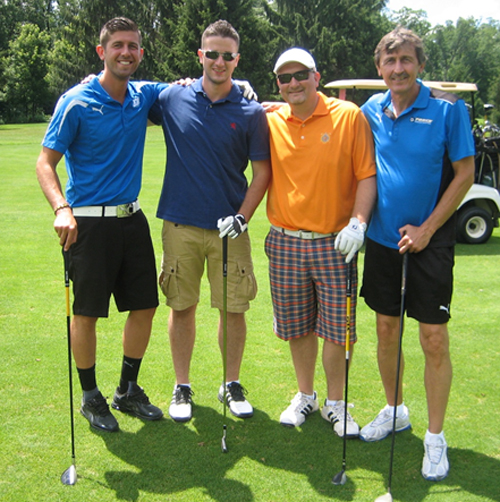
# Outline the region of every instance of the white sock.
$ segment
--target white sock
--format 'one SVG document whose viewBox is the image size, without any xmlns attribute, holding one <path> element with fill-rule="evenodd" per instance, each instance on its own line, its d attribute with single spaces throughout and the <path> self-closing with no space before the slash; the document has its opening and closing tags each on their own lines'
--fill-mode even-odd
<svg viewBox="0 0 500 502">
<path fill-rule="evenodd" d="M 403 415 L 404 413 L 404 402 L 401 403 L 401 404 L 397 406 L 396 415 L 397 417 Z M 394 412 L 394 406 L 388 405 L 387 404 L 387 409 L 389 409 L 392 415 Z"/>
<path fill-rule="evenodd" d="M 328 398 L 325 402 L 325 405 L 328 406 L 335 406 L 338 402 L 338 400 L 328 400 Z"/>
<path fill-rule="evenodd" d="M 308 395 L 304 393 L 302 394 L 306 397 L 310 399 L 315 399 L 316 396 L 314 391 L 312 395 Z"/>
<path fill-rule="evenodd" d="M 432 433 L 427 430 L 425 436 L 425 442 L 433 444 L 438 443 L 446 443 L 445 437 L 444 436 L 444 431 L 442 431 L 438 434 Z"/>
</svg>

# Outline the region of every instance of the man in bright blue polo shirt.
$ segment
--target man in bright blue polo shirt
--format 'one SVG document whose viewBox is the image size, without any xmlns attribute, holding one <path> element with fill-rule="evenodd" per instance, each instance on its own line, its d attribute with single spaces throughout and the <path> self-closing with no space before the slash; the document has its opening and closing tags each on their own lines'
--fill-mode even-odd
<svg viewBox="0 0 500 502">
<path fill-rule="evenodd" d="M 119 427 L 96 383 L 95 365 L 96 357 L 96 324 L 98 318 L 108 316 L 110 297 L 112 293 L 119 311 L 129 311 L 123 334 L 123 359 L 120 383 L 114 395 L 111 407 L 147 420 L 162 419 L 162 411 L 151 404 L 143 389 L 137 385 L 139 368 L 150 338 L 152 321 L 158 302 L 155 259 L 148 223 L 136 200 L 141 187 L 143 150 L 149 110 L 166 84 L 128 82 L 142 60 L 141 35 L 135 23 L 127 18 L 115 18 L 104 24 L 96 50 L 104 65 L 103 73 L 89 83 L 72 88 L 60 98 L 42 144 L 43 148 L 37 163 L 37 174 L 41 187 L 55 214 L 54 227 L 69 261 L 69 275 L 73 283 L 74 297 L 71 339 L 73 353 L 83 392 L 81 412 L 94 428 L 111 432 L 117 431 Z M 65 197 L 55 168 L 64 154 L 68 178 Z"/>
<path fill-rule="evenodd" d="M 385 438 L 392 432 L 394 407 L 397 406 L 396 432 L 410 428 L 409 412 L 403 401 L 401 377 L 398 388 L 398 402 L 395 403 L 401 293 L 401 263 L 403 254 L 409 252 L 406 304 L 407 315 L 416 319 L 419 323 L 421 345 L 425 356 L 425 383 L 429 421 L 424 443 L 425 452 L 421 472 L 425 479 L 437 481 L 446 477 L 449 469 L 443 426 L 452 377 L 448 329 L 453 278 L 456 209 L 473 182 L 474 174 L 474 148 L 468 115 L 464 102 L 453 95 L 432 90 L 424 85 L 417 77 L 426 65 L 422 42 L 411 30 L 398 28 L 382 38 L 375 51 L 375 65 L 389 89 L 386 93 L 373 96 L 362 107 L 373 131 L 376 155 L 378 200 L 368 227 L 363 282 L 361 295 L 376 314 L 378 342 L 378 363 L 388 404 L 371 423 L 362 428 L 359 436 L 366 441 L 375 441 Z"/>
<path fill-rule="evenodd" d="M 203 68 L 203 77 L 189 87 L 173 86 L 161 93 L 153 121 L 162 122 L 167 146 L 167 165 L 157 216 L 163 219 L 163 258 L 160 284 L 170 306 L 169 335 L 176 380 L 169 412 L 173 419 L 182 423 L 192 418 L 192 393 L 189 375 L 190 364 L 195 340 L 195 313 L 199 299 L 200 283 L 206 261 L 212 296 L 211 305 L 222 312 L 222 251 L 217 225 L 220 219 L 220 236 L 229 235 L 228 263 L 227 374 L 226 389 L 222 384 L 217 398 L 226 399 L 233 415 L 243 418 L 252 416 L 253 408 L 245 397 L 245 390 L 238 380 L 246 336 L 245 312 L 256 293 L 247 224 L 265 193 L 270 177 L 269 134 L 264 110 L 257 102 L 246 100 L 231 78 L 239 59 L 239 35 L 227 21 L 219 20 L 208 27 L 202 37 L 202 48 L 197 52 Z M 249 187 L 244 172 L 250 159 L 254 176 Z M 219 340 L 222 350 L 222 326 L 219 322 Z"/>
</svg>

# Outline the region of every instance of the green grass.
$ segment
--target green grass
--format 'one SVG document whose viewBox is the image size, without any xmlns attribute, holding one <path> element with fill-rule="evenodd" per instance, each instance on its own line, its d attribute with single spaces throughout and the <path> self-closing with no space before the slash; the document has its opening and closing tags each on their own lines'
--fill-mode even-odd
<svg viewBox="0 0 500 502">
<path fill-rule="evenodd" d="M 241 379 L 256 410 L 254 418 L 244 421 L 227 416 L 229 454 L 221 454 L 222 408 L 216 397 L 222 373 L 220 356 L 216 344 L 216 313 L 210 309 L 205 281 L 197 318 L 198 334 L 192 365 L 196 417 L 189 424 L 176 424 L 169 418 L 150 424 L 119 414 L 120 434 L 94 433 L 78 412 L 80 393 L 75 374 L 75 423 L 78 482 L 73 488 L 61 485 L 59 476 L 71 463 L 65 304 L 62 260 L 50 210 L 36 182 L 35 164 L 46 125 L 0 126 L 0 157 L 3 183 L 0 201 L 0 337 L 2 364 L 0 383 L 0 501 L 241 501 L 245 502 L 326 501 L 372 501 L 386 491 L 390 441 L 370 444 L 350 440 L 347 451 L 348 483 L 340 488 L 331 484 L 331 477 L 341 469 L 342 443 L 317 412 L 300 429 L 281 428 L 278 417 L 297 389 L 288 347 L 274 336 L 263 240 L 269 227 L 262 204 L 250 225 L 259 293 L 248 314 L 248 337 Z M 392 492 L 395 500 L 461 502 L 500 501 L 500 417 L 496 410 L 500 388 L 498 325 L 500 297 L 499 269 L 500 235 L 498 228 L 487 245 L 457 247 L 454 298 L 450 325 L 454 378 L 446 425 L 451 471 L 448 479 L 436 484 L 421 479 L 422 440 L 426 429 L 427 416 L 423 383 L 423 361 L 415 321 L 408 321 L 404 341 L 406 359 L 405 400 L 411 411 L 413 430 L 397 435 Z M 358 310 L 358 340 L 349 385 L 350 400 L 355 404 L 353 415 L 364 426 L 385 403 L 376 363 L 374 315 L 361 300 Z M 161 305 L 155 318 L 152 339 L 141 370 L 140 384 L 144 385 L 152 401 L 167 411 L 174 379 L 167 336 L 168 307 Z M 161 223 L 154 215 L 163 177 L 164 149 L 161 129 L 155 128 L 148 131 L 141 203 L 150 221 L 159 265 L 161 256 Z M 121 359 L 121 332 L 125 318 L 112 307 L 109 319 L 98 322 L 98 383 L 105 394 L 111 396 L 118 382 Z M 325 396 L 324 375 L 318 362 L 316 388 L 322 400 Z"/>
</svg>

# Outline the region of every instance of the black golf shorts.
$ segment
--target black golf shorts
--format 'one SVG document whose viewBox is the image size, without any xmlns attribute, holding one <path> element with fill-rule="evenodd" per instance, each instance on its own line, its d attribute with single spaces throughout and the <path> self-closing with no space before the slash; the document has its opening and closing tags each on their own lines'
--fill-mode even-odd
<svg viewBox="0 0 500 502">
<path fill-rule="evenodd" d="M 428 247 L 418 253 L 409 253 L 408 260 L 405 303 L 407 316 L 427 324 L 446 324 L 450 318 L 450 307 L 453 285 L 454 247 Z M 360 293 L 369 307 L 379 314 L 390 316 L 399 316 L 401 305 L 401 291 L 402 257 L 398 250 L 383 246 L 367 238 L 366 245 L 362 286 Z"/>
<path fill-rule="evenodd" d="M 141 210 L 129 217 L 124 218 L 108 217 L 77 217 L 78 229 L 78 238 L 76 243 L 71 246 L 69 254 L 69 276 L 73 283 L 74 300 L 73 307 L 73 314 L 93 317 L 108 317 L 110 298 L 113 294 L 119 312 L 154 308 L 158 306 L 158 291 L 155 258 L 148 222 Z"/>
</svg>

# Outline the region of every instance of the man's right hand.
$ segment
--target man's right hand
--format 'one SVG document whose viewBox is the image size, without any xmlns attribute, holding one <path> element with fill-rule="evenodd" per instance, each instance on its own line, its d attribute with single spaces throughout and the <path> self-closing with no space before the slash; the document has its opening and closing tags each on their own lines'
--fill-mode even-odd
<svg viewBox="0 0 500 502">
<path fill-rule="evenodd" d="M 57 211 L 56 217 L 54 223 L 54 228 L 60 240 L 60 245 L 64 247 L 64 251 L 68 251 L 72 244 L 74 244 L 77 240 L 78 231 L 77 224 L 70 207 L 65 207 Z"/>
</svg>

